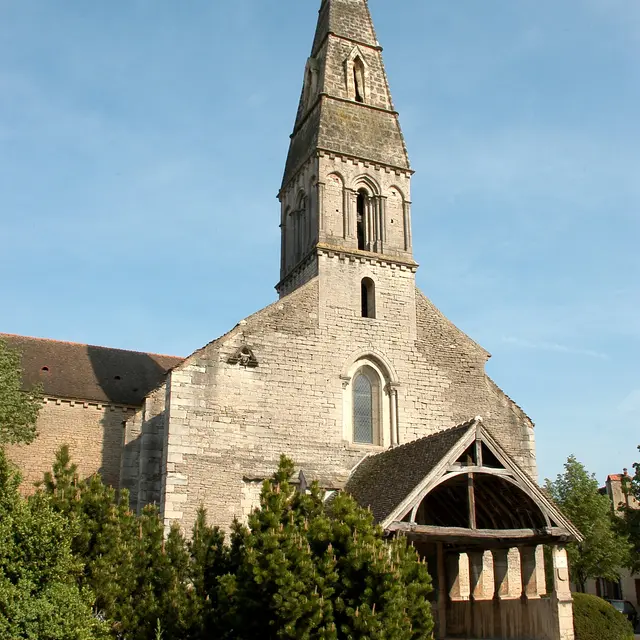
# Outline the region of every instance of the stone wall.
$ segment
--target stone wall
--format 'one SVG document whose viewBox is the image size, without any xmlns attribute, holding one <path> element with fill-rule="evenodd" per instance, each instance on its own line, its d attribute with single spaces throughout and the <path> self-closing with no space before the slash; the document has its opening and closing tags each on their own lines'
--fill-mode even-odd
<svg viewBox="0 0 640 640">
<path fill-rule="evenodd" d="M 72 459 L 78 466 L 81 477 L 86 477 L 99 472 L 106 483 L 118 487 L 120 480 L 121 456 L 123 448 L 124 422 L 135 414 L 134 407 L 114 406 L 55 398 L 46 398 L 37 423 L 39 437 L 30 445 L 8 446 L 8 456 L 22 470 L 24 491 L 30 493 L 33 489 L 33 483 L 42 480 L 43 474 L 51 469 L 56 451 L 64 444 L 69 444 Z"/>
<path fill-rule="evenodd" d="M 178 519 L 189 530 L 200 505 L 206 506 L 213 523 L 227 528 L 234 517 L 247 516 L 247 484 L 271 475 L 282 452 L 288 454 L 303 469 L 308 480 L 318 479 L 325 488 L 341 487 L 355 464 L 366 454 L 382 450 L 380 446 L 353 444 L 344 428 L 345 395 L 351 393 L 348 373 L 361 358 L 370 358 L 384 371 L 389 383 L 384 393 L 397 395 L 397 425 L 400 443 L 437 432 L 480 414 L 496 438 L 530 473 L 534 473 L 530 421 L 487 377 L 483 370 L 488 354 L 442 316 L 415 287 L 413 268 L 386 262 L 379 257 L 360 258 L 326 250 L 318 256 L 320 276 L 273 305 L 240 323 L 234 330 L 191 356 L 170 374 L 166 450 L 167 469 L 163 505 L 166 524 Z M 371 277 L 376 285 L 377 319 L 360 317 L 360 284 L 362 277 Z M 250 348 L 257 366 L 240 363 L 235 355 L 243 348 Z"/>
</svg>

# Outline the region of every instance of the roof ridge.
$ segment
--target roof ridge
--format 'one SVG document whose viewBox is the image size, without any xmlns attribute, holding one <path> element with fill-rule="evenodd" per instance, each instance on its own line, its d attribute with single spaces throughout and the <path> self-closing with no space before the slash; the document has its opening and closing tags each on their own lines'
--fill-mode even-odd
<svg viewBox="0 0 640 640">
<path fill-rule="evenodd" d="M 45 338 L 34 336 L 29 336 L 18 334 L 0 332 L 0 340 L 4 337 L 13 338 L 19 338 L 31 340 L 35 340 L 58 344 L 64 344 L 78 346 L 92 347 L 102 349 L 120 351 L 131 353 L 138 353 L 153 356 L 173 358 L 184 360 L 184 356 L 178 356 L 167 354 L 162 354 L 154 352 L 120 348 L 121 347 L 112 347 L 100 345 L 55 339 L 51 338 Z"/>
<path fill-rule="evenodd" d="M 363 462 L 368 459 L 373 459 L 379 456 L 394 452 L 423 441 L 448 433 L 457 429 L 466 428 L 470 428 L 477 423 L 482 422 L 481 417 L 477 416 L 473 418 L 443 430 L 409 441 L 397 446 L 375 454 L 367 456 L 359 462 Z"/>
</svg>

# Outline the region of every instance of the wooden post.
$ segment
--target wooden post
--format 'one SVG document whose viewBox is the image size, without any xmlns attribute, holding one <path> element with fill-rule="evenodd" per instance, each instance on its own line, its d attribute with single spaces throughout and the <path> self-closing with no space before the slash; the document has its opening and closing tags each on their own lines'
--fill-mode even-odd
<svg viewBox="0 0 640 640">
<path fill-rule="evenodd" d="M 469 525 L 472 530 L 477 529 L 476 511 L 475 504 L 474 473 L 468 473 L 468 490 L 469 512 Z"/>
<path fill-rule="evenodd" d="M 438 632 L 438 637 L 443 640 L 447 635 L 447 596 L 448 590 L 445 560 L 444 547 L 443 543 L 437 543 L 437 550 L 438 574 L 438 603 L 437 601 L 439 627 Z"/>
</svg>

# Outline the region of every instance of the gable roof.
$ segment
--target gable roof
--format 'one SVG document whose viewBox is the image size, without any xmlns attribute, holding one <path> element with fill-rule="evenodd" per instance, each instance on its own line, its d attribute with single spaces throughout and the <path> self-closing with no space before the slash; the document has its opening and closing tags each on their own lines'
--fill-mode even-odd
<svg viewBox="0 0 640 640">
<path fill-rule="evenodd" d="M 347 482 L 345 490 L 351 494 L 361 506 L 371 509 L 376 521 L 383 522 L 423 480 L 447 454 L 471 429 L 475 429 L 475 419 L 455 427 L 366 458 L 357 466 Z"/>
<path fill-rule="evenodd" d="M 468 473 L 462 465 L 457 471 L 450 469 L 470 445 L 479 439 L 504 467 L 500 471 L 487 467 L 473 467 L 469 469 L 488 474 L 499 473 L 531 498 L 544 515 L 549 526 L 553 525 L 574 540 L 583 540 L 582 535 L 538 485 L 518 466 L 486 430 L 479 416 L 458 426 L 364 459 L 353 471 L 344 489 L 352 494 L 361 506 L 370 508 L 375 518 L 384 528 L 393 527 L 422 502 L 426 495 L 440 483 L 460 473 Z"/>
<path fill-rule="evenodd" d="M 10 347 L 22 352 L 23 388 L 28 389 L 38 383 L 42 385 L 45 396 L 50 396 L 112 404 L 140 406 L 148 393 L 161 384 L 169 370 L 182 362 L 183 358 L 89 345 L 0 333 L 0 339 Z"/>
</svg>

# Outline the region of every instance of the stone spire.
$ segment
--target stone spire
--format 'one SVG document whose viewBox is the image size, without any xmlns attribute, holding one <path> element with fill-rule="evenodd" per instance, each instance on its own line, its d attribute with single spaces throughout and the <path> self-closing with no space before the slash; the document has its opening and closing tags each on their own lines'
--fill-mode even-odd
<svg viewBox="0 0 640 640">
<path fill-rule="evenodd" d="M 331 152 L 405 169 L 409 169 L 409 161 L 397 114 L 394 109 L 382 57 L 382 48 L 378 43 L 367 0 L 323 0 L 311 54 L 306 66 L 304 86 L 297 114 L 283 181 L 285 187 L 308 157 L 320 150 Z"/>
<path fill-rule="evenodd" d="M 321 257 L 328 246 L 364 259 L 366 254 L 377 254 L 375 260 L 386 260 L 414 268 L 411 249 L 410 186 L 411 169 L 397 113 L 394 108 L 383 62 L 382 55 L 366 0 L 322 0 L 312 51 L 305 68 L 304 83 L 279 197 L 282 205 L 282 245 L 281 280 L 276 289 L 284 296 L 322 272 Z"/>
</svg>

